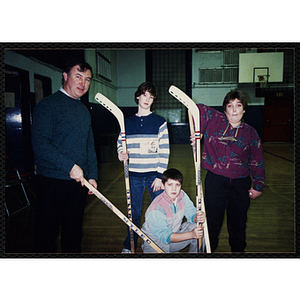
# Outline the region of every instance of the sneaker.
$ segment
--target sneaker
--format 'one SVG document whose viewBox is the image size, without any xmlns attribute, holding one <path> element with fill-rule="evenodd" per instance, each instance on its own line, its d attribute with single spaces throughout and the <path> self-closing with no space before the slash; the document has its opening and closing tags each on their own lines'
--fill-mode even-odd
<svg viewBox="0 0 300 300">
<path fill-rule="evenodd" d="M 131 250 L 124 248 L 121 253 L 123 254 L 124 253 L 131 253 Z"/>
</svg>

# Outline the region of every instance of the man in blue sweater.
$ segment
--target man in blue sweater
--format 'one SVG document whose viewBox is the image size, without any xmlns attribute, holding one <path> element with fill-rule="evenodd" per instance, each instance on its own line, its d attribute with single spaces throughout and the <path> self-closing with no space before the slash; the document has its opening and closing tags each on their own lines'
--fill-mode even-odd
<svg viewBox="0 0 300 300">
<path fill-rule="evenodd" d="M 34 252 L 43 253 L 50 253 L 57 252 L 56 245 L 59 223 L 61 224 L 61 250 L 65 253 L 76 253 L 81 252 L 82 221 L 85 205 L 87 190 L 84 186 L 84 177 L 97 189 L 97 161 L 94 144 L 94 139 L 91 124 L 91 118 L 88 109 L 81 103 L 80 98 L 88 91 L 92 77 L 92 67 L 84 61 L 77 60 L 71 62 L 64 68 L 62 81 L 63 87 L 52 95 L 42 99 L 36 107 L 33 115 L 32 134 L 32 143 L 34 152 L 37 178 L 37 195 Z"/>
</svg>

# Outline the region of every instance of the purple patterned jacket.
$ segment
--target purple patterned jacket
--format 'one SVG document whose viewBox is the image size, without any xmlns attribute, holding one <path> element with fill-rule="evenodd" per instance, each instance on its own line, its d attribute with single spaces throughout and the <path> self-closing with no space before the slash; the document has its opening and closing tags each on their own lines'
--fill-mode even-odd
<svg viewBox="0 0 300 300">
<path fill-rule="evenodd" d="M 232 128 L 230 124 L 227 130 L 228 122 L 226 115 L 208 106 L 201 104 L 197 104 L 200 111 L 200 130 L 203 135 L 204 143 L 202 162 L 202 168 L 210 171 L 218 175 L 224 176 L 233 179 L 240 178 L 244 178 L 248 176 L 252 173 L 253 183 L 253 189 L 257 191 L 262 191 L 264 186 L 265 174 L 265 165 L 264 161 L 262 143 L 255 129 L 242 121 L 238 128 Z M 226 137 L 235 137 L 236 134 L 236 141 L 226 140 Z"/>
</svg>

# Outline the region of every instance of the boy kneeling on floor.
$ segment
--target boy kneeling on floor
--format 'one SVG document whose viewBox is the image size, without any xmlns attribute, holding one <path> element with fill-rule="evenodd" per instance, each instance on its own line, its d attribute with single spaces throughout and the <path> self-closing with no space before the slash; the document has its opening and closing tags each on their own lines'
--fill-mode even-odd
<svg viewBox="0 0 300 300">
<path fill-rule="evenodd" d="M 173 253 L 181 250 L 190 245 L 189 253 L 197 253 L 197 243 L 198 239 L 203 237 L 203 227 L 197 227 L 197 222 L 204 223 L 205 221 L 205 216 L 203 212 L 196 213 L 196 208 L 186 193 L 181 188 L 183 180 L 183 175 L 176 169 L 167 169 L 162 175 L 162 183 L 164 187 L 164 192 L 155 198 L 146 211 L 145 222 L 142 227 L 142 231 L 150 238 L 166 253 Z M 142 248 L 144 253 L 157 253 L 151 246 L 144 242 L 143 241 Z M 181 223 L 184 217 L 186 218 L 187 222 Z"/>
</svg>

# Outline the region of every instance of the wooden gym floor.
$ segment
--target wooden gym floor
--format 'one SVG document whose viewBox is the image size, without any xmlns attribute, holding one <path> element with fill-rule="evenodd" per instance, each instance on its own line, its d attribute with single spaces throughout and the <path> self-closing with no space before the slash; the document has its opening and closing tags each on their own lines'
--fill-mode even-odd
<svg viewBox="0 0 300 300">
<path fill-rule="evenodd" d="M 252 200 L 248 215 L 246 253 L 278 254 L 291 254 L 295 252 L 295 216 L 294 212 L 295 202 L 295 195 L 294 144 L 280 144 L 266 143 L 263 145 L 266 165 L 266 186 L 261 197 L 256 200 Z M 127 233 L 127 228 L 124 222 L 122 221 L 96 197 L 93 195 L 88 197 L 84 216 L 82 248 L 83 254 L 93 254 L 103 256 L 109 253 L 110 257 L 121 253 L 123 246 L 123 241 Z M 31 198 L 32 205 L 18 213 L 6 218 L 5 244 L 6 248 L 5 252 L 7 257 L 24 256 L 30 256 L 33 239 L 34 198 L 29 191 L 28 194 Z M 118 161 L 115 149 L 110 149 L 108 162 L 99 164 L 99 173 L 98 188 L 101 193 L 126 215 L 126 203 L 123 164 Z M 191 145 L 171 145 L 171 152 L 169 166 L 179 169 L 184 175 L 183 188 L 194 201 L 196 192 L 193 160 Z M 215 253 L 230 253 L 225 218 L 220 237 L 219 245 Z M 147 190 L 144 195 L 143 210 L 141 225 L 144 221 L 144 214 L 150 202 Z M 137 253 L 141 256 L 142 252 L 140 246 L 142 241 L 139 237 Z M 202 183 L 205 177 L 205 171 L 202 170 Z M 58 252 L 59 250 L 59 236 L 58 238 Z"/>
</svg>

